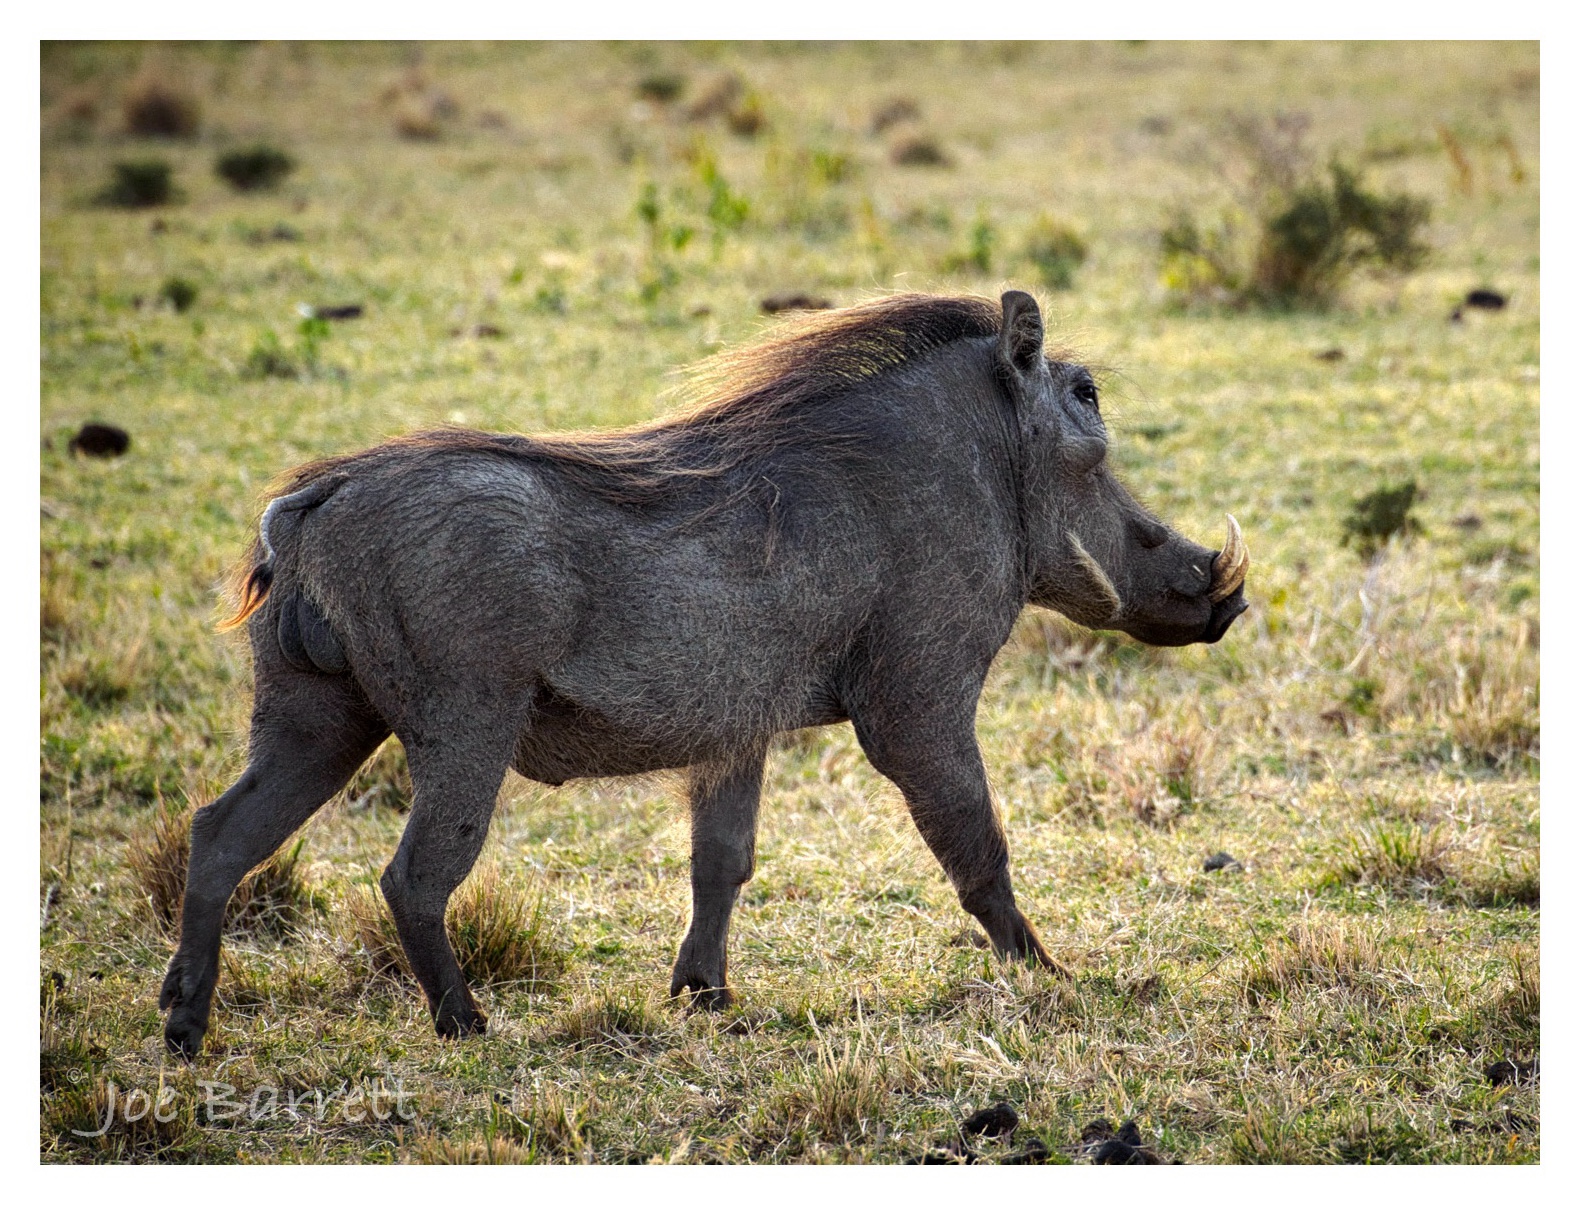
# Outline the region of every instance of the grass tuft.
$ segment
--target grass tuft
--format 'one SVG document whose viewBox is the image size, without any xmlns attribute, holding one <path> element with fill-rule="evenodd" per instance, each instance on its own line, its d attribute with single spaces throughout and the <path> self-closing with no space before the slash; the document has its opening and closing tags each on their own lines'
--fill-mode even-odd
<svg viewBox="0 0 1580 1205">
<path fill-rule="evenodd" d="M 1246 1000 L 1256 1004 L 1287 997 L 1308 989 L 1324 991 L 1335 989 L 1369 990 L 1375 987 L 1382 959 L 1368 926 L 1341 920 L 1302 920 L 1263 952 L 1252 955 L 1241 983 Z"/>
<path fill-rule="evenodd" d="M 247 876 L 232 895 L 225 912 L 226 930 L 233 936 L 282 938 L 297 932 L 310 918 L 327 912 L 327 901 L 305 881 L 300 864 L 305 841 L 301 838 L 271 857 Z M 158 930 L 170 936 L 178 932 L 190 851 L 190 827 L 195 808 L 180 810 L 160 806 L 148 827 L 128 842 L 125 863 Z"/>
<path fill-rule="evenodd" d="M 1432 889 L 1450 874 L 1451 841 L 1441 827 L 1377 824 L 1351 834 L 1347 850 L 1325 878 L 1328 883 L 1374 886 L 1402 893 Z"/>
<path fill-rule="evenodd" d="M 548 916 L 548 901 L 542 894 L 530 894 L 507 879 L 495 865 L 478 866 L 452 897 L 446 916 L 446 928 L 463 972 L 473 985 L 512 984 L 525 991 L 547 991 L 559 981 L 568 959 Z M 375 887 L 353 886 L 345 899 L 345 913 L 357 951 L 351 972 L 412 979 L 412 973 L 386 902 Z"/>
<path fill-rule="evenodd" d="M 650 996 L 625 990 L 604 989 L 589 998 L 575 1002 L 551 1027 L 550 1038 L 577 1049 L 609 1044 L 624 1047 L 647 1042 L 664 1032 L 669 1023 L 666 1015 Z"/>
</svg>

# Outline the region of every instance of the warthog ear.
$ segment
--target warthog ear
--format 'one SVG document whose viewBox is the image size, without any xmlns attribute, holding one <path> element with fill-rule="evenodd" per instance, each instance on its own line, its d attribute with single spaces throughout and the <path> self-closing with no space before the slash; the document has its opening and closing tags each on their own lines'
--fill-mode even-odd
<svg viewBox="0 0 1580 1205">
<path fill-rule="evenodd" d="M 1002 295 L 1003 315 L 998 354 L 1005 366 L 1018 376 L 1034 372 L 1043 356 L 1044 329 L 1040 311 L 1035 299 L 1025 292 L 1013 290 Z"/>
</svg>

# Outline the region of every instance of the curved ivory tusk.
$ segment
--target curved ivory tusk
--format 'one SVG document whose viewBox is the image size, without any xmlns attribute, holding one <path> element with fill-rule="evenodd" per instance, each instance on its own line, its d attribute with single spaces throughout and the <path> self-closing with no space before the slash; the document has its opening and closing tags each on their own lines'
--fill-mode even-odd
<svg viewBox="0 0 1580 1205">
<path fill-rule="evenodd" d="M 1209 598 L 1214 603 L 1220 602 L 1242 586 L 1245 580 L 1249 564 L 1249 556 L 1240 527 L 1232 515 L 1227 515 L 1227 536 L 1222 550 L 1213 563 Z"/>
</svg>

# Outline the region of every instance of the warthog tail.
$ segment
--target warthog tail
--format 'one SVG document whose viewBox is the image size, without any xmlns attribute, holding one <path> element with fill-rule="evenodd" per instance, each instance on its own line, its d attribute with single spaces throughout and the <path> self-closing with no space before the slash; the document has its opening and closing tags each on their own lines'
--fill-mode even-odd
<svg viewBox="0 0 1580 1205">
<path fill-rule="evenodd" d="M 239 627 L 267 600 L 275 575 L 275 547 L 271 537 L 271 525 L 281 513 L 312 509 L 327 500 L 349 477 L 343 473 L 329 473 L 290 493 L 275 497 L 269 504 L 260 520 L 258 536 L 248 554 L 237 568 L 233 593 L 236 598 L 236 611 L 218 624 L 218 630 L 226 631 Z"/>
</svg>

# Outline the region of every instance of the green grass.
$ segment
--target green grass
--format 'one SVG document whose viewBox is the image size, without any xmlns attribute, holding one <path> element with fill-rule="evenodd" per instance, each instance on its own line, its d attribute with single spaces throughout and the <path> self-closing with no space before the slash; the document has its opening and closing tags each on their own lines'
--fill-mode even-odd
<svg viewBox="0 0 1580 1205">
<path fill-rule="evenodd" d="M 182 199 L 148 211 L 94 205 L 112 164 L 151 152 L 121 129 L 120 97 L 145 66 L 138 45 L 48 45 L 43 49 L 41 702 L 41 1156 L 47 1161 L 904 1161 L 951 1140 L 970 1111 L 1005 1098 L 1024 1119 L 1014 1140 L 978 1144 L 995 1161 L 1034 1137 L 1066 1160 L 1092 1118 L 1137 1119 L 1148 1147 L 1183 1162 L 1532 1162 L 1540 1157 L 1538 1083 L 1489 1084 L 1485 1065 L 1539 1055 L 1538 165 L 1534 44 L 1098 46 L 437 45 L 423 48 L 262 44 L 163 48 L 160 69 L 200 101 L 200 136 L 158 146 Z M 685 1014 L 662 995 L 688 912 L 686 827 L 675 783 L 662 779 L 506 786 L 479 876 L 502 901 L 493 924 L 482 896 L 457 920 L 476 955 L 486 1037 L 441 1045 L 416 989 L 367 953 L 381 922 L 368 893 L 397 843 L 410 789 L 394 746 L 307 827 L 281 883 L 290 924 L 232 923 L 208 1048 L 191 1067 L 164 1058 L 156 999 L 171 939 L 136 867 L 166 818 L 219 792 L 242 768 L 251 672 L 243 639 L 215 634 L 216 585 L 246 544 L 262 486 L 296 462 L 441 422 L 528 431 L 625 424 L 660 412 L 675 369 L 769 327 L 760 298 L 800 290 L 846 303 L 887 287 L 986 292 L 1044 281 L 1034 248 L 1053 222 L 1086 246 L 1071 287 L 1043 294 L 1052 335 L 1104 369 L 1114 462 L 1138 494 L 1187 535 L 1214 541 L 1232 511 L 1251 547 L 1250 610 L 1220 645 L 1164 652 L 1029 613 L 994 668 L 978 718 L 1023 904 L 1073 983 L 989 960 L 889 785 L 866 765 L 847 726 L 785 738 L 770 761 L 756 877 L 743 893 L 730 948 L 739 1007 L 720 1016 Z M 1374 187 L 1429 199 L 1431 258 L 1411 276 L 1358 279 L 1324 312 L 1176 310 L 1159 282 L 1158 235 L 1182 207 L 1208 218 L 1234 199 L 1206 165 L 1226 146 L 1226 115 L 1307 111 L 1312 152 L 1361 160 Z M 1365 560 L 1342 542 L 1357 501 L 1410 480 L 1419 530 Z M 236 193 L 211 172 L 216 153 L 241 141 L 275 144 L 299 165 L 274 193 Z M 751 138 L 684 111 L 732 70 L 764 120 Z M 89 419 L 126 426 L 132 449 L 115 461 L 71 456 L 66 441 Z M 113 1085 L 169 1104 L 93 1137 Z M 343 1090 L 322 1122 L 266 1107 L 275 1093 Z M 224 1080 L 258 1115 L 206 1119 L 203 1081 Z M 953 166 L 897 166 L 891 145 L 931 137 Z M 1468 288 L 1506 291 L 1509 309 L 1447 321 Z M 399 1080 L 408 1117 L 342 1107 Z M 921 116 L 872 134 L 874 113 L 906 96 Z M 355 303 L 363 318 L 304 322 L 297 306 Z M 678 100 L 639 99 L 643 80 L 681 77 Z M 183 312 L 160 293 L 177 278 L 194 290 Z M 1200 869 L 1221 848 L 1244 870 Z"/>
</svg>

